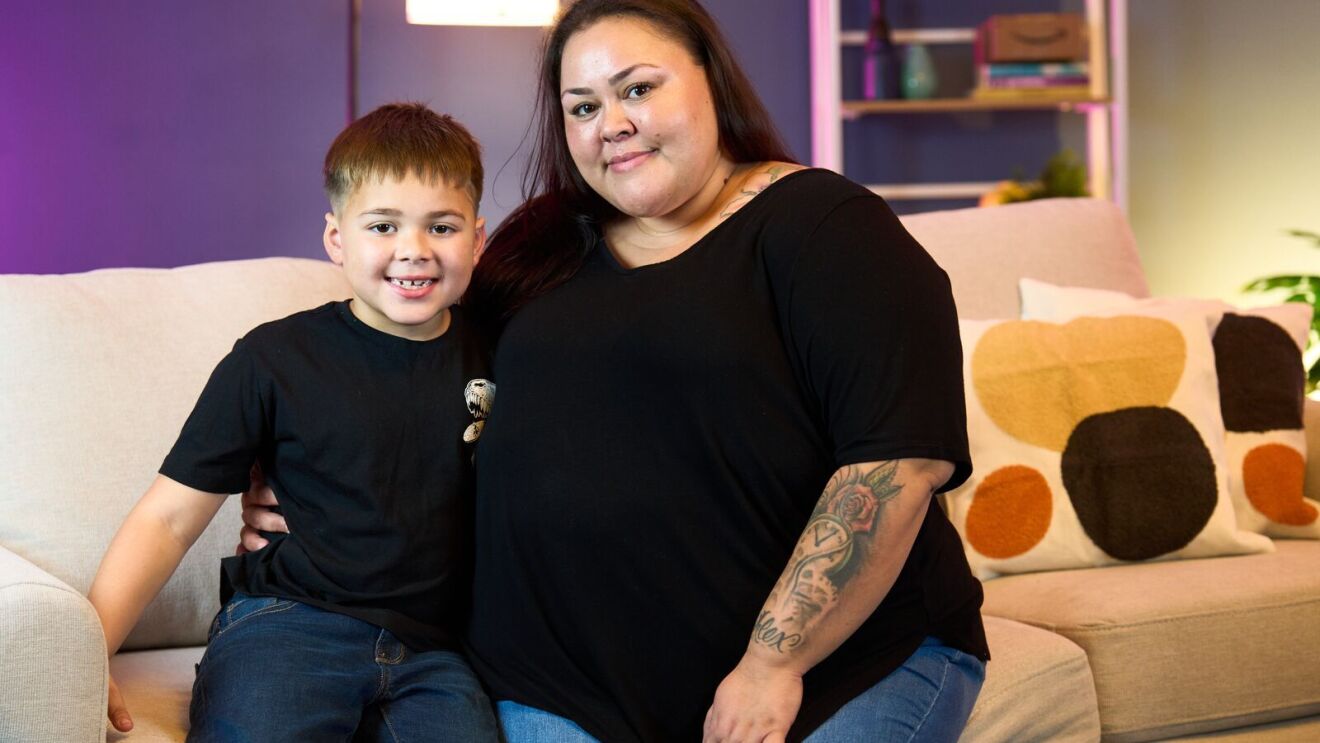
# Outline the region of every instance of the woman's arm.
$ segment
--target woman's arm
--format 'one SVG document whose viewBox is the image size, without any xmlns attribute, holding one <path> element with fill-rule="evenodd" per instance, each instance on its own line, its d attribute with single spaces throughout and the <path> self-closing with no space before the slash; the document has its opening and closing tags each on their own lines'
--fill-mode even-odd
<svg viewBox="0 0 1320 743">
<path fill-rule="evenodd" d="M 841 645 L 868 618 L 891 589 L 909 555 L 934 492 L 954 473 L 954 464 L 938 460 L 906 459 L 843 466 L 830 479 L 784 570 L 756 620 L 746 652 L 736 668 L 721 682 L 706 720 L 705 741 L 783 741 L 798 711 L 802 694 L 802 676 Z"/>
<path fill-rule="evenodd" d="M 114 656 L 146 607 L 174 572 L 184 555 L 209 523 L 224 501 L 224 497 L 192 489 L 162 475 L 158 476 L 132 510 L 114 537 L 102 561 L 87 597 L 98 613 L 105 633 L 108 655 Z M 117 729 L 123 731 L 131 728 L 132 724 L 112 679 L 110 718 Z"/>
<path fill-rule="evenodd" d="M 272 509 L 279 505 L 273 490 L 266 482 L 259 465 L 254 465 L 252 469 L 249 489 L 241 495 L 243 526 L 240 531 L 240 541 L 236 550 L 237 554 L 259 550 L 267 545 L 268 541 L 261 533 L 262 531 L 288 533 L 289 529 L 283 516 Z"/>
</svg>

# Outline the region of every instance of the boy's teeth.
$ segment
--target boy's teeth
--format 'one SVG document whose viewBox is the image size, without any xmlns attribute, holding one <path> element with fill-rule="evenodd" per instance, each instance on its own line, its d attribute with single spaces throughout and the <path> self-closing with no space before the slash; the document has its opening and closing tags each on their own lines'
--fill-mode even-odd
<svg viewBox="0 0 1320 743">
<path fill-rule="evenodd" d="M 390 282 L 403 288 L 421 288 L 430 285 L 435 280 L 431 279 L 415 280 L 396 279 L 391 277 Z"/>
</svg>

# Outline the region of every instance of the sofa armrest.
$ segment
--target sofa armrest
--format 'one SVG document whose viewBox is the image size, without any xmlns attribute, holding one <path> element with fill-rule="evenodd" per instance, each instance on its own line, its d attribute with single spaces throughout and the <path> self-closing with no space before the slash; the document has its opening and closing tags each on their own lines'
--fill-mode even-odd
<svg viewBox="0 0 1320 743">
<path fill-rule="evenodd" d="M 1320 502 L 1320 401 L 1307 398 L 1304 404 L 1304 422 L 1307 446 L 1307 460 L 1304 490 L 1307 498 Z"/>
<path fill-rule="evenodd" d="M 98 616 L 86 598 L 63 582 L 0 545 L 0 669 L 0 740 L 42 743 L 105 741 L 108 676 L 105 640 Z"/>
</svg>

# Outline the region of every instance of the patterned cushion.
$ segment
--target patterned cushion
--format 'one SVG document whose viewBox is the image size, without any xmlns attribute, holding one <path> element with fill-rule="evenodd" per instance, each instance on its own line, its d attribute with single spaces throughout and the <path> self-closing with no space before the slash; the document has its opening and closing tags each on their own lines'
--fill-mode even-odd
<svg viewBox="0 0 1320 743">
<path fill-rule="evenodd" d="M 971 565 L 979 576 L 1115 564 L 1119 562 L 1266 552 L 1273 548 L 1267 538 L 1238 530 L 1226 482 L 1223 423 L 1219 414 L 1214 356 L 1205 319 L 1198 313 L 1146 309 L 1140 314 L 1080 318 L 1061 324 L 1033 321 L 962 321 L 969 435 L 976 474 L 944 501 L 963 538 Z"/>
<path fill-rule="evenodd" d="M 1062 321 L 1076 316 L 1138 308 L 1163 307 L 1201 313 L 1214 329 L 1213 345 L 1219 382 L 1219 400 L 1226 431 L 1225 447 L 1229 486 L 1239 524 L 1244 529 L 1274 537 L 1320 538 L 1320 504 L 1303 496 L 1307 449 L 1302 416 L 1305 382 L 1301 351 L 1306 347 L 1313 314 L 1309 305 L 1297 303 L 1240 310 L 1218 300 L 1172 299 L 1139 299 L 1117 292 L 1052 285 L 1025 278 L 1020 284 L 1023 319 Z"/>
</svg>

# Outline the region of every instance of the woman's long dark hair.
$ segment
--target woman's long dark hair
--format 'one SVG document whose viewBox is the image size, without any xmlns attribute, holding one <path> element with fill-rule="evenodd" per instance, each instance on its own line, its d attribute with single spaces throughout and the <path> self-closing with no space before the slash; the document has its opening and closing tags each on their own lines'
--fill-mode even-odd
<svg viewBox="0 0 1320 743">
<path fill-rule="evenodd" d="M 542 51 L 535 114 L 536 130 L 532 154 L 523 181 L 524 202 L 491 235 L 485 253 L 476 269 L 464 304 L 498 328 L 520 307 L 569 279 L 582 265 L 602 225 L 620 213 L 588 185 L 573 162 L 567 145 L 560 99 L 561 67 L 564 48 L 574 34 L 606 18 L 631 17 L 650 23 L 663 34 L 682 44 L 706 73 L 715 106 L 720 148 L 733 162 L 792 161 L 765 108 L 736 61 L 725 38 L 707 11 L 696 0 L 579 0 L 568 7 L 547 34 Z"/>
</svg>

